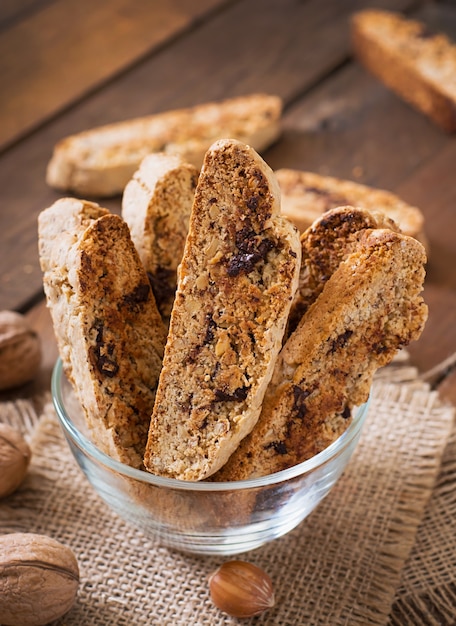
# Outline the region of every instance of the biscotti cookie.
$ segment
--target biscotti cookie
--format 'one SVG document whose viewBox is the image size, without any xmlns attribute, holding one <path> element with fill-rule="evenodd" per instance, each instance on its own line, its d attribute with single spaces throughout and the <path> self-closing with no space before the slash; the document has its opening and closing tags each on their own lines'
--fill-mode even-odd
<svg viewBox="0 0 456 626">
<path fill-rule="evenodd" d="M 147 276 L 131 240 L 127 224 L 118 216 L 112 215 L 92 203 L 66 198 L 58 201 L 39 215 L 39 247 L 44 287 L 65 372 L 72 384 L 84 412 L 95 443 L 113 458 L 137 468 L 141 467 L 161 364 L 165 340 L 165 330 L 154 300 Z"/>
<path fill-rule="evenodd" d="M 433 34 L 424 24 L 407 18 L 399 14 L 380 10 L 368 9 L 353 15 L 351 27 L 353 50 L 358 60 L 376 77 L 403 99 L 430 118 L 446 131 L 452 132 L 456 130 L 456 46 L 444 35 L 439 33 Z"/>
<path fill-rule="evenodd" d="M 177 268 L 183 253 L 199 171 L 192 165 L 182 162 L 179 157 L 158 153 L 147 156 L 141 163 L 139 168 L 125 188 L 122 200 L 122 217 L 129 226 L 132 239 L 149 277 L 159 311 L 166 322 L 169 320 L 177 283 Z"/>
<path fill-rule="evenodd" d="M 121 193 L 144 157 L 150 153 L 161 152 L 178 156 L 200 169 L 206 151 L 215 140 L 225 137 L 235 138 L 250 145 L 260 153 L 280 135 L 280 121 L 283 103 L 279 97 L 265 94 L 253 94 L 217 102 L 198 105 L 191 108 L 175 110 L 107 125 L 67 137 L 56 145 L 47 169 L 47 181 L 50 186 L 88 196 L 107 196 Z"/>
<path fill-rule="evenodd" d="M 347 206 L 329 210 L 313 223 L 301 236 L 301 245 L 302 255 L 299 284 L 290 313 L 287 328 L 287 336 L 295 330 L 305 312 L 316 299 L 323 289 L 326 282 L 338 267 L 341 261 L 353 251 L 353 247 L 362 231 L 367 229 L 386 228 L 397 231 L 395 223 L 382 213 L 372 213 L 363 209 Z"/>
<path fill-rule="evenodd" d="M 223 465 L 241 440 L 251 429 L 258 418 L 264 393 L 272 374 L 275 360 L 280 348 L 292 300 L 297 287 L 300 258 L 299 234 L 293 225 L 280 215 L 279 191 L 272 171 L 252 148 L 234 140 L 221 140 L 213 145 L 207 153 L 197 187 L 186 246 L 179 272 L 178 285 L 145 457 L 145 468 L 156 474 L 187 480 L 200 480 L 210 475 Z"/>
<path fill-rule="evenodd" d="M 400 229 L 402 233 L 417 238 L 427 249 L 427 243 L 424 231 L 424 218 L 422 212 L 416 207 L 407 204 L 394 194 L 390 192 L 350 181 L 328 176 L 324 176 L 311 172 L 288 169 L 282 169 L 275 172 L 281 189 L 282 207 L 282 213 L 287 217 L 303 232 L 323 213 L 333 208 L 346 205 L 362 208 L 371 212 L 382 213 L 395 222 Z"/>
<path fill-rule="evenodd" d="M 398 349 L 419 337 L 427 317 L 427 308 L 420 295 L 423 286 L 425 257 L 424 247 L 414 239 L 388 230 L 363 230 L 355 249 L 339 266 L 326 283 L 321 294 L 303 317 L 298 327 L 285 344 L 277 360 L 273 377 L 265 397 L 260 418 L 252 432 L 245 438 L 226 464 L 212 479 L 220 481 L 243 479 L 265 475 L 288 468 L 313 456 L 333 442 L 345 429 L 350 420 L 352 408 L 367 400 L 375 371 L 390 362 Z"/>
</svg>

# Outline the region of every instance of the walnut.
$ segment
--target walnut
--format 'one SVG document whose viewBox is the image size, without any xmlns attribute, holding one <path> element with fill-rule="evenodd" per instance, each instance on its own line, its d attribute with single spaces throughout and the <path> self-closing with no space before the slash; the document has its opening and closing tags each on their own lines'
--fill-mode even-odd
<svg viewBox="0 0 456 626">
<path fill-rule="evenodd" d="M 71 549 L 58 541 L 47 536 L 29 533 L 14 533 L 0 536 L 0 623 L 9 626 L 41 626 L 59 618 L 71 608 L 75 600 L 79 583 L 79 570 L 77 561 Z"/>
<path fill-rule="evenodd" d="M 41 345 L 38 335 L 33 331 L 25 317 L 16 312 L 4 310 L 0 312 L 0 390 L 4 390 L 19 386 L 33 379 L 41 365 Z"/>
<path fill-rule="evenodd" d="M 25 477 L 30 461 L 31 455 L 31 451 L 28 445 L 20 433 L 15 429 L 7 424 L 0 423 L 0 498 L 8 495 L 14 492 L 22 482 Z"/>
</svg>

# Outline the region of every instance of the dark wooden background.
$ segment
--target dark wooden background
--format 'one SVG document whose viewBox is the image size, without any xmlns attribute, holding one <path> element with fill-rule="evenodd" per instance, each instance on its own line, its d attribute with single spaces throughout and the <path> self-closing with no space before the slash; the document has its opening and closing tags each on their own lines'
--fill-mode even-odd
<svg viewBox="0 0 456 626">
<path fill-rule="evenodd" d="M 364 71 L 351 56 L 348 27 L 350 14 L 369 5 L 398 10 L 420 19 L 456 39 L 456 3 L 449 1 L 382 0 L 375 2 L 345 0 L 99 0 L 1 0 L 0 13 L 0 308 L 25 312 L 42 336 L 45 355 L 40 379 L 15 393 L 28 394 L 49 383 L 49 374 L 57 354 L 49 316 L 44 304 L 37 249 L 37 215 L 61 195 L 45 185 L 45 170 L 55 142 L 66 135 L 104 123 L 256 91 L 279 94 L 285 101 L 283 137 L 263 155 L 273 168 L 290 167 L 339 176 L 391 190 L 423 210 L 431 250 L 425 292 L 430 311 L 429 321 L 421 339 L 409 347 L 413 362 L 423 373 L 456 353 L 456 141 L 402 101 Z M 436 382 L 443 396 L 456 402 L 456 373 L 449 368 Z M 101 203 L 118 213 L 119 197 Z"/>
</svg>

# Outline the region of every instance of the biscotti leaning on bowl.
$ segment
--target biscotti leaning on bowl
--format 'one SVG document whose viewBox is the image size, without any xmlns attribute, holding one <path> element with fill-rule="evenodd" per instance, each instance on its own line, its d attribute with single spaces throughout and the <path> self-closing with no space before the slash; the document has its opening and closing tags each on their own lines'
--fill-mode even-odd
<svg viewBox="0 0 456 626">
<path fill-rule="evenodd" d="M 81 195 L 100 197 L 120 194 L 144 157 L 151 153 L 160 152 L 179 156 L 199 169 L 202 164 L 205 152 L 215 140 L 227 137 L 231 137 L 251 145 L 256 151 L 261 152 L 278 138 L 281 131 L 280 124 L 282 109 L 282 100 L 277 96 L 265 94 L 252 94 L 217 102 L 207 103 L 184 109 L 174 110 L 102 126 L 66 137 L 56 144 L 46 175 L 47 183 L 52 187 Z"/>
<path fill-rule="evenodd" d="M 423 244 L 428 252 L 428 245 L 424 227 L 424 216 L 420 209 L 408 204 L 396 195 L 388 191 L 375 188 L 352 181 L 318 174 L 313 172 L 290 169 L 280 169 L 275 172 L 281 191 L 282 213 L 287 217 L 303 232 L 327 210 L 346 205 L 364 209 L 377 214 L 382 214 L 393 221 L 403 234 L 416 238 Z"/>
<path fill-rule="evenodd" d="M 375 371 L 391 361 L 398 349 L 419 337 L 427 318 L 427 308 L 420 294 L 423 288 L 425 256 L 423 246 L 414 239 L 387 229 L 362 229 L 357 239 L 346 250 L 347 254 L 326 282 L 322 291 L 304 314 L 296 329 L 287 340 L 277 359 L 272 380 L 267 390 L 258 422 L 220 471 L 212 479 L 218 481 L 232 481 L 262 476 L 286 469 L 310 458 L 324 449 L 345 431 L 355 406 L 367 401 Z"/>
<path fill-rule="evenodd" d="M 355 56 L 369 71 L 404 100 L 426 115 L 447 132 L 456 131 L 456 46 L 445 35 L 431 32 L 426 25 L 396 13 L 372 9 L 367 9 L 353 15 L 351 25 L 352 43 Z"/>
<path fill-rule="evenodd" d="M 104 452 L 116 459 L 133 467 L 142 468 L 144 451 L 162 360 L 166 331 L 157 309 L 147 276 L 131 239 L 128 227 L 122 219 L 93 203 L 65 197 L 39 214 L 39 248 L 44 288 L 65 373 L 72 384 L 83 410 L 94 440 Z"/>
<path fill-rule="evenodd" d="M 280 349 L 292 301 L 297 288 L 300 263 L 300 245 L 298 230 L 280 214 L 280 194 L 273 172 L 252 148 L 234 140 L 225 139 L 214 143 L 206 154 L 196 192 L 184 254 L 179 270 L 178 285 L 145 455 L 145 466 L 152 473 L 185 480 L 201 480 L 216 472 L 227 460 L 258 419 L 264 394 L 271 377 L 276 357 Z"/>
</svg>

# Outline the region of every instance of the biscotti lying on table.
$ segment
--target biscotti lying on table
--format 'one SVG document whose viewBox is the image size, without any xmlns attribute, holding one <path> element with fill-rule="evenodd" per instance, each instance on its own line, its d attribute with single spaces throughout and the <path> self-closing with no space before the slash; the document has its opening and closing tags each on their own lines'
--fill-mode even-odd
<svg viewBox="0 0 456 626">
<path fill-rule="evenodd" d="M 278 96 L 263 94 L 252 94 L 218 102 L 208 103 L 111 124 L 89 130 L 64 138 L 56 145 L 47 169 L 47 183 L 52 187 L 86 196 L 104 197 L 121 193 L 144 157 L 149 154 L 159 152 L 178 157 L 200 169 L 206 151 L 215 140 L 226 137 L 231 137 L 251 145 L 256 151 L 261 152 L 278 138 L 281 131 L 280 124 L 282 109 L 282 101 Z"/>
<path fill-rule="evenodd" d="M 447 132 L 456 131 L 456 46 L 443 34 L 431 32 L 424 24 L 395 13 L 372 9 L 368 9 L 355 14 L 352 19 L 352 40 L 354 52 L 359 61 L 375 76 L 403 99 L 426 115 Z"/>
<path fill-rule="evenodd" d="M 145 287 L 146 273 L 123 220 L 90 203 L 67 199 L 44 211 L 40 218 L 40 245 L 46 292 L 65 368 L 72 383 L 82 391 L 86 384 L 93 398 L 83 399 L 96 442 L 125 462 L 140 468 L 139 451 L 144 451 L 144 468 L 156 474 L 186 480 L 239 480 L 278 471 L 309 458 L 334 441 L 349 425 L 354 406 L 366 401 L 375 371 L 392 360 L 397 350 L 421 334 L 428 312 L 421 296 L 426 258 L 422 243 L 404 234 L 386 215 L 347 205 L 327 212 L 299 237 L 297 229 L 280 212 L 280 193 L 276 176 L 252 148 L 233 139 L 215 142 L 207 152 L 196 189 L 162 361 L 165 334 L 152 291 Z M 131 446 L 133 419 L 120 412 L 108 412 L 99 397 L 115 397 L 119 407 L 135 401 L 134 389 L 141 389 L 143 366 L 151 387 L 137 440 Z M 110 224 L 110 237 L 119 241 L 116 252 L 107 250 L 107 259 L 99 258 L 106 242 L 104 223 Z M 129 377 L 129 391 L 121 384 L 118 358 L 125 358 L 122 374 Z M 136 174 L 135 183 L 140 185 L 145 172 Z M 135 281 L 123 279 L 134 268 Z M 57 240 L 62 231 L 67 239 Z"/>
<path fill-rule="evenodd" d="M 282 213 L 286 216 L 303 232 L 326 211 L 341 206 L 348 205 L 365 209 L 372 213 L 381 214 L 393 221 L 400 229 L 402 233 L 417 238 L 427 249 L 427 242 L 424 230 L 424 217 L 419 208 L 409 205 L 396 195 L 388 191 L 371 187 L 349 180 L 345 180 L 312 172 L 289 169 L 280 169 L 275 172 L 281 191 Z"/>
</svg>

